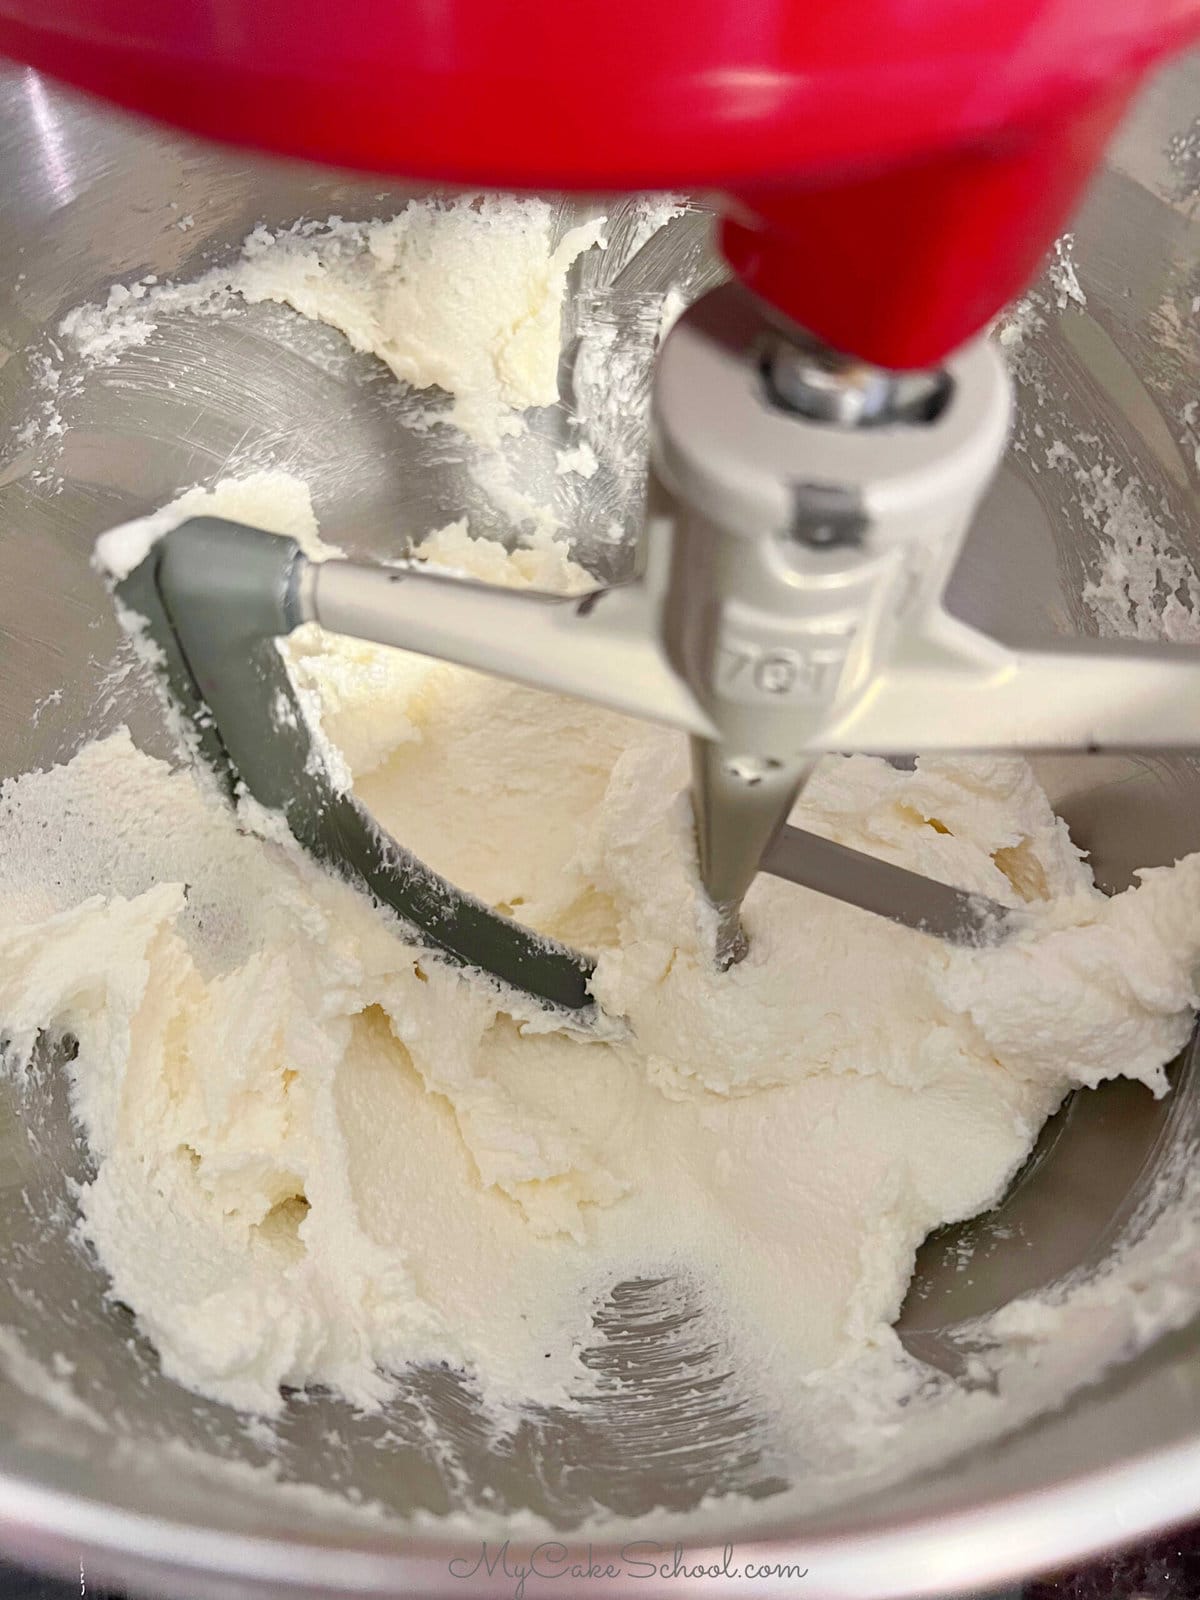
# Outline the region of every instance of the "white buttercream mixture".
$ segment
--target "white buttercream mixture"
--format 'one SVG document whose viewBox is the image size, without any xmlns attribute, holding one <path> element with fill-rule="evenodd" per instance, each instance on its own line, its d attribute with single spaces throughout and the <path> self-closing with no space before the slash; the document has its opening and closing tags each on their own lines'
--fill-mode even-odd
<svg viewBox="0 0 1200 1600">
<path fill-rule="evenodd" d="M 42 1031 L 73 1034 L 72 1101 L 97 1167 L 79 1197 L 82 1229 L 172 1377 L 201 1393 L 267 1414 L 281 1407 L 280 1386 L 326 1384 L 370 1408 L 411 1364 L 447 1362 L 470 1372 L 494 1405 L 572 1401 L 594 1381 L 579 1359 L 599 1300 L 622 1280 L 671 1276 L 701 1293 L 714 1339 L 761 1395 L 889 1349 L 918 1244 L 934 1228 L 992 1205 L 1069 1089 L 1124 1074 L 1163 1094 L 1165 1067 L 1190 1034 L 1200 974 L 1200 855 L 1106 899 L 1022 759 L 937 757 L 904 772 L 872 758 L 825 759 L 792 819 L 832 838 L 1031 912 L 1031 932 L 999 948 L 964 952 L 766 876 L 747 898 L 748 959 L 724 975 L 714 970 L 696 874 L 683 738 L 584 705 L 307 628 L 288 645 L 291 666 L 371 811 L 431 866 L 532 926 L 596 953 L 595 998 L 619 1027 L 589 1039 L 440 961 L 278 835 L 262 837 L 193 777 L 140 752 L 124 732 L 86 746 L 67 764 L 5 785 L 0 863 L 0 1026 L 19 1072 Z M 489 258 L 475 210 L 420 207 L 339 255 L 289 246 L 273 278 L 265 245 L 255 291 L 332 322 L 417 387 L 436 383 L 453 397 L 453 423 L 490 444 L 555 395 L 564 273 L 598 227 L 557 245 L 529 219 Z M 500 583 L 571 589 L 589 580 L 550 537 L 511 553 L 458 522 L 429 537 L 426 555 Z M 318 530 L 303 483 L 269 471 L 188 494 L 185 503 L 315 542 Z"/>
<path fill-rule="evenodd" d="M 149 337 L 164 315 L 225 309 L 233 295 L 250 304 L 276 300 L 340 330 L 355 349 L 376 355 L 417 391 L 436 387 L 454 398 L 447 419 L 479 443 L 491 445 L 521 428 L 520 412 L 557 401 L 560 332 L 566 272 L 579 254 L 603 239 L 604 217 L 573 227 L 554 243 L 554 213 L 548 204 L 486 198 L 474 203 L 413 202 L 392 219 L 370 223 L 302 222 L 278 235 L 260 227 L 246 238 L 241 255 L 187 284 L 114 286 L 105 305 L 79 306 L 62 320 L 61 333 L 90 360 L 107 362 Z"/>
</svg>

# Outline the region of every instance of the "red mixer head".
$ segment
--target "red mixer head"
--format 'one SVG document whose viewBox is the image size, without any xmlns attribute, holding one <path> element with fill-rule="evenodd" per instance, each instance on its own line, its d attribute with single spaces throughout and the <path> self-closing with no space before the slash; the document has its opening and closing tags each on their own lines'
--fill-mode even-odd
<svg viewBox="0 0 1200 1600">
<path fill-rule="evenodd" d="M 567 0 L 346 0 L 339 6 L 281 0 L 55 0 L 0 0 L 0 50 L 118 103 L 218 139 L 363 169 L 452 183 L 576 189 L 650 187 L 719 189 L 726 196 L 722 243 L 734 271 L 764 298 L 833 345 L 889 367 L 930 366 L 976 331 L 1025 284 L 1068 214 L 1135 85 L 1150 64 L 1200 29 L 1200 0 L 828 0 Z"/>
</svg>

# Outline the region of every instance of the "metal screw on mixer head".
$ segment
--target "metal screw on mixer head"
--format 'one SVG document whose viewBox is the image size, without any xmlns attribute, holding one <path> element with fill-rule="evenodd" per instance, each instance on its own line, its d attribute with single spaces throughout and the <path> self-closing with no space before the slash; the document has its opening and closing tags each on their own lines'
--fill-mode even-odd
<svg viewBox="0 0 1200 1600">
<path fill-rule="evenodd" d="M 844 427 L 866 427 L 931 421 L 948 397 L 950 381 L 945 371 L 891 372 L 832 349 L 796 328 L 767 338 L 760 365 L 772 400 L 781 408 L 813 421 Z"/>
</svg>

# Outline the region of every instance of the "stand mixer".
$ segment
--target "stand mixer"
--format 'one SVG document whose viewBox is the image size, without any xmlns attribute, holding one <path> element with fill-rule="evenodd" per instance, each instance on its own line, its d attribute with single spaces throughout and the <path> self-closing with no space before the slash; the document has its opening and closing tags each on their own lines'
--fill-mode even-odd
<svg viewBox="0 0 1200 1600">
<path fill-rule="evenodd" d="M 1032 1563 L 1038 1556 L 1047 1564 L 1051 1556 L 1061 1554 L 1062 1544 L 1059 1534 L 1053 1537 L 1060 1540 L 1054 1543 L 1049 1530 L 1051 1521 L 1065 1514 L 1061 1499 L 1057 1499 L 1042 1490 L 1043 1479 L 1034 1473 L 1035 1445 L 1028 1445 L 1024 1465 L 1024 1475 L 1018 1476 L 1015 1469 L 1010 1469 L 1010 1478 L 1001 1486 L 1012 1499 L 1021 1498 L 1000 1532 L 987 1541 L 987 1547 L 992 1553 L 992 1559 L 996 1564 L 1000 1558 L 996 1553 L 1002 1546 L 1008 1559 L 1008 1552 L 1019 1552 L 1019 1560 Z M 1147 1504 L 1153 1497 L 1158 1507 L 1162 1507 L 1163 1502 L 1169 1505 L 1165 1515 L 1182 1515 L 1181 1508 L 1187 1493 L 1186 1470 L 1179 1461 L 1182 1451 L 1181 1445 L 1173 1463 L 1158 1479 L 1154 1497 L 1140 1488 L 1134 1494 L 1134 1486 L 1130 1483 L 1122 1493 L 1119 1486 L 1113 1490 L 1107 1488 L 1103 1498 L 1096 1493 L 1093 1522 L 1086 1534 L 1080 1533 L 1071 1534 L 1077 1539 L 1090 1538 L 1103 1538 L 1109 1541 L 1120 1536 L 1133 1525 L 1139 1515 L 1150 1516 Z M 890 1582 L 914 1585 L 922 1581 L 931 1589 L 934 1583 L 934 1565 L 941 1576 L 938 1581 L 946 1582 L 962 1576 L 965 1565 L 962 1552 L 969 1547 L 978 1550 L 982 1543 L 978 1530 L 974 1531 L 974 1544 L 971 1544 L 971 1530 L 965 1531 L 960 1528 L 953 1529 L 948 1542 L 946 1530 L 940 1529 L 927 1535 L 930 1548 L 929 1565 L 921 1565 L 915 1561 L 910 1550 L 901 1550 L 899 1554 L 872 1530 L 872 1537 L 885 1554 L 874 1557 L 878 1564 L 887 1559 L 891 1569 Z M 332 1554 L 323 1550 L 314 1555 L 314 1548 L 305 1542 L 306 1530 L 290 1528 L 291 1546 L 300 1553 L 294 1556 L 294 1565 L 286 1569 L 295 1582 L 316 1582 L 325 1579 L 333 1592 L 345 1592 L 350 1586 L 350 1581 L 362 1582 L 364 1588 L 368 1579 L 362 1577 L 362 1568 L 366 1560 L 356 1548 L 352 1554 L 347 1556 L 344 1546 Z M 108 1538 L 114 1545 L 118 1538 L 125 1536 L 125 1524 L 120 1519 L 120 1515 L 109 1506 L 99 1507 L 94 1512 L 93 1523 L 78 1515 L 77 1502 L 71 1502 L 69 1523 L 64 1522 L 64 1526 L 69 1526 L 70 1538 L 83 1538 L 100 1543 Z M 1147 1437 L 1150 1431 L 1150 1421 L 1146 1425 L 1146 1434 L 1131 1434 L 1131 1417 L 1126 1414 L 1116 1426 L 1109 1425 L 1110 1432 L 1124 1442 L 1130 1438 L 1134 1441 L 1126 1446 L 1126 1454 L 1158 1444 L 1158 1440 Z M 306 195 L 295 196 L 290 193 L 284 202 L 280 203 L 284 208 L 276 213 L 284 219 L 299 213 L 307 207 L 311 215 L 313 205 L 321 206 L 318 215 L 342 202 L 334 199 L 330 206 L 321 200 L 312 200 Z M 1183 1430 L 1190 1425 L 1182 1397 L 1186 1392 L 1177 1373 L 1171 1373 L 1174 1379 L 1174 1386 L 1168 1395 L 1171 1421 L 1178 1422 L 1178 1429 Z M 1034 1496 L 1026 1492 L 1031 1484 L 1040 1491 L 1040 1498 L 1045 1504 L 1042 1510 L 1042 1522 L 1036 1525 L 1043 1530 L 1043 1537 L 1034 1554 L 1029 1554 L 1031 1545 L 1037 1542 L 1030 1532 L 1030 1516 L 1035 1517 L 1038 1507 L 1029 1505 Z M 421 1578 L 413 1578 L 413 1574 L 405 1574 L 408 1585 L 424 1582 L 429 1586 L 436 1583 L 438 1574 L 435 1568 L 439 1562 L 438 1571 L 445 1565 L 445 1557 L 426 1557 L 422 1551 L 417 1553 L 426 1561 L 426 1571 L 422 1571 Z M 215 120 L 218 115 L 242 115 L 246 100 L 254 97 L 243 98 L 226 94 L 223 107 L 217 102 L 205 107 Z M 1097 1434 L 1093 1431 L 1090 1440 L 1086 1440 L 1080 1448 L 1084 1464 L 1090 1470 L 1101 1458 L 1096 1440 Z M 107 1358 L 107 1341 L 111 1331 L 96 1318 L 91 1346 L 100 1354 Z M 986 1572 L 980 1568 L 971 1568 L 971 1584 L 963 1583 L 963 1587 L 973 1587 L 975 1582 L 998 1581 L 998 1565 Z M 118 262 L 117 266 L 106 264 L 98 281 L 102 286 L 121 272 L 134 269 L 125 262 Z M 813 1564 L 819 1575 L 818 1581 L 826 1581 L 827 1548 L 823 1543 Z M 192 1403 L 185 1397 L 178 1397 L 179 1411 L 187 1405 L 187 1415 L 175 1422 L 180 1434 L 184 1434 L 192 1412 Z M 421 614 L 427 614 L 427 607 L 434 591 L 431 577 L 428 584 L 421 578 Z M 418 595 L 418 587 L 405 584 L 394 584 L 394 594 L 407 594 L 414 598 Z M 896 730 L 896 741 L 890 749 L 912 749 L 907 733 L 901 740 L 902 730 Z M 1031 718 L 1034 713 L 1048 717 L 1050 713 L 1037 698 L 1027 708 Z M 873 1592 L 882 1592 L 882 1566 L 877 1565 L 870 1575 L 875 1585 Z M 975 1482 L 978 1489 L 979 1477 L 990 1465 L 990 1461 L 978 1461 L 974 1466 Z M 396 1579 L 393 1567 L 389 1574 L 390 1586 L 387 1592 L 396 1592 L 406 1585 Z M 30 1495 L 21 1503 L 21 1513 L 32 1524 L 36 1518 L 29 1509 Z M 209 1545 L 203 1543 L 203 1555 L 194 1555 L 190 1560 L 209 1562 L 213 1559 Z M 176 1535 L 174 1539 L 174 1549 L 192 1549 L 189 1539 Z M 189 208 L 190 201 L 183 189 L 172 189 L 167 191 L 182 199 L 185 208 Z M 1124 1146 L 1130 1144 L 1130 1127 L 1127 1122 L 1119 1132 Z M 155 1392 L 155 1400 L 163 1406 L 170 1406 L 171 1400 L 170 1394 L 161 1395 Z M 1134 728 L 1137 743 L 1146 742 L 1147 734 L 1142 728 Z M 1142 1405 L 1139 1414 L 1149 1417 L 1155 1415 L 1153 1405 Z M 600 611 L 618 604 L 618 597 L 614 596 L 600 605 Z M 539 607 L 539 615 L 544 610 L 561 611 L 566 620 L 566 609 L 556 603 L 552 608 Z M 150 263 L 155 269 L 170 272 L 170 264 L 166 266 L 156 259 Z M 221 238 L 216 238 L 208 248 L 226 248 L 228 242 L 222 242 Z M 123 1475 L 118 1473 L 111 1476 L 120 1491 L 123 1487 Z M 170 1490 L 170 1472 L 163 1472 L 163 1490 Z M 59 1301 L 50 1300 L 51 1315 L 59 1315 Z M 51 1275 L 45 1274 L 46 1281 L 37 1286 L 47 1294 Z M 398 1471 L 393 1461 L 388 1461 L 386 1467 L 394 1478 Z M 72 1286 L 69 1293 L 77 1293 L 74 1283 L 64 1272 L 61 1277 Z M 309 1452 L 311 1459 L 320 1458 L 320 1450 L 314 1446 Z M 1109 716 L 1109 708 L 1099 695 L 1095 699 Z M 250 203 L 255 206 L 262 205 L 261 195 L 254 195 Z M 121 513 L 115 514 L 110 509 L 106 519 L 113 523 Z M 1172 1487 L 1176 1489 L 1176 1498 L 1170 1502 L 1170 1494 L 1162 1493 Z M 195 1533 L 195 1548 L 200 1549 L 203 1537 Z M 198 1579 L 192 1574 L 188 1581 L 200 1590 Z M 915 1490 L 909 1504 L 920 1504 Z M 93 1573 L 93 1561 L 88 1559 L 88 1574 Z M 1182 656 L 1171 656 L 1171 662 L 1182 662 Z M 1082 1499 L 1083 1490 L 1075 1490 L 1076 1499 Z M 347 1534 L 343 1539 L 348 1545 L 354 1534 Z M 828 441 L 831 432 L 827 429 L 821 437 Z M 384 1578 L 378 1578 L 380 1588 L 384 1593 Z M 354 1571 L 348 1576 L 350 1562 L 355 1562 Z M 933 360 L 933 366 L 941 364 L 941 356 Z M 1085 254 L 1082 262 L 1090 262 L 1092 257 Z M 58 1152 L 51 1148 L 51 1157 L 58 1158 Z M 70 1550 L 67 1550 L 67 1559 L 64 1565 L 69 1566 Z M 1162 1509 L 1155 1509 L 1154 1515 L 1163 1515 Z M 26 1547 L 32 1552 L 34 1545 L 30 1541 Z M 1170 1483 L 1163 1483 L 1163 1478 L 1167 1478 L 1170 1471 Z M 80 298 L 80 290 L 75 288 L 75 298 Z M 9 1523 L 8 1538 L 14 1538 Z M 1094 1527 L 1094 1523 L 1102 1523 L 1098 1532 Z M 195 1494 L 195 1490 L 189 1484 L 189 1494 Z M 383 1562 L 376 1556 L 381 1572 Z M 97 1561 L 94 1570 L 103 1570 Z M 814 1533 L 810 1535 L 815 1543 L 818 1536 Z M 1047 1452 L 1053 1462 L 1053 1449 Z M 1090 1456 L 1083 1456 L 1084 1450 L 1090 1450 Z M 203 1539 L 208 1539 L 208 1531 L 204 1530 Z M 306 1518 L 310 1516 L 306 1509 L 302 1514 Z M 170 238 L 182 237 L 171 232 Z M 659 466 L 659 470 L 666 478 L 666 472 Z M 865 714 L 869 706 L 864 706 L 861 711 Z M 879 434 L 874 434 L 875 440 L 883 437 Z M 530 617 L 535 608 L 530 604 Z M 112 1339 L 112 1345 L 117 1346 L 117 1339 Z M 770 328 L 779 328 L 773 321 Z M 201 1495 L 199 1504 L 206 1504 Z M 1051 1472 L 1054 1467 L 1048 1467 L 1045 1472 Z M 303 1576 L 306 1565 L 309 1574 Z M 506 624 L 507 629 L 512 630 L 511 624 Z M 1086 738 L 1086 734 L 1082 732 L 1080 738 Z M 163 1548 L 167 1540 L 163 1535 Z M 870 434 L 870 430 L 864 430 L 864 434 Z M 931 711 L 937 707 L 925 707 Z M 950 1579 L 946 1579 L 946 1573 L 950 1573 Z M 280 1513 L 280 1524 L 284 1519 Z M 295 1522 L 301 1520 L 300 1513 Z M 144 1533 L 138 1536 L 144 1540 Z M 1091 282 L 1087 283 L 1091 292 Z M 990 1452 L 982 1454 L 990 1457 Z M 123 514 L 130 515 L 127 509 Z M 509 637 L 506 643 L 512 643 Z M 42 1534 L 43 1542 L 47 1538 Z M 46 229 L 49 235 L 52 230 Z M 10 1321 L 14 1319 L 10 1313 Z M 878 465 L 878 455 L 875 459 Z M 167 1389 L 164 1383 L 162 1389 Z"/>
<path fill-rule="evenodd" d="M 999 358 L 970 339 L 1030 277 L 1143 69 L 1200 21 L 1195 5 L 1166 4 L 1131 19 L 1121 5 L 1008 5 L 997 19 L 956 3 L 908 9 L 862 0 L 808 25 L 786 9 L 746 41 L 721 4 L 687 19 L 626 17 L 636 37 L 670 26 L 664 55 L 649 41 L 623 68 L 602 155 L 574 135 L 573 117 L 625 27 L 612 6 L 572 8 L 568 26 L 515 37 L 482 5 L 463 5 L 452 35 L 440 11 L 363 5 L 348 44 L 319 13 L 304 30 L 274 29 L 271 8 L 245 8 L 235 38 L 203 9 L 176 19 L 136 0 L 100 12 L 77 0 L 46 31 L 30 6 L 10 0 L 0 10 L 0 47 L 120 101 L 219 136 L 342 162 L 500 184 L 726 181 L 735 190 L 721 243 L 740 284 L 707 295 L 671 332 L 654 378 L 650 484 L 640 580 L 572 606 L 500 595 L 414 573 L 307 565 L 295 547 L 256 569 L 249 540 L 200 526 L 178 530 L 127 608 L 155 619 L 155 642 L 174 659 L 174 695 L 196 716 L 209 709 L 225 746 L 215 759 L 265 805 L 281 806 L 308 848 L 363 882 L 442 948 L 552 1002 L 586 1006 L 586 964 L 503 922 L 399 856 L 327 779 L 305 782 L 311 750 L 286 750 L 287 731 L 245 708 L 265 693 L 242 668 L 250 643 L 314 619 L 332 630 L 439 656 L 672 724 L 691 735 L 700 878 L 717 913 L 716 960 L 727 966 L 745 950 L 737 910 L 821 750 L 1103 748 L 1193 742 L 1200 662 L 1178 651 L 1066 650 L 1016 656 L 954 621 L 940 602 L 973 511 L 1005 446 L 1010 400 Z M 854 899 L 848 869 L 866 877 L 866 897 L 903 920 L 972 937 L 996 910 L 943 905 L 936 886 L 886 885 L 861 862 L 841 862 L 821 886 Z M 775 865 L 805 883 L 805 842 L 796 839 Z M 540 94 L 542 118 L 509 115 L 516 88 Z M 190 612 L 201 637 L 175 648 Z M 258 656 L 276 699 L 287 683 Z M 203 99 L 190 75 L 197 55 L 206 67 Z M 441 81 L 454 97 L 433 110 Z"/>
<path fill-rule="evenodd" d="M 841 6 L 811 29 L 784 8 L 744 42 L 719 4 L 694 17 L 573 8 L 565 24 L 518 37 L 482 6 L 464 5 L 453 37 L 431 7 L 399 16 L 365 4 L 348 43 L 319 16 L 301 33 L 274 29 L 273 8 L 246 8 L 235 38 L 204 11 L 170 22 L 140 0 L 101 13 L 80 0 L 46 33 L 30 8 L 11 0 L 0 9 L 0 47 L 133 106 L 218 136 L 365 166 L 504 185 L 725 182 L 733 192 L 720 241 L 740 284 L 712 292 L 680 319 L 658 361 L 651 419 L 651 478 L 638 582 L 567 605 L 488 592 L 418 573 L 306 564 L 296 548 L 254 558 L 250 540 L 200 526 L 176 530 L 124 605 L 151 618 L 155 642 L 175 660 L 174 694 L 195 717 L 210 710 L 225 748 L 214 756 L 265 805 L 281 807 L 310 849 L 360 879 L 446 950 L 550 1000 L 583 1006 L 582 965 L 451 892 L 410 859 L 389 873 L 398 851 L 336 797 L 333 781 L 307 782 L 286 730 L 246 707 L 265 692 L 245 667 L 255 642 L 305 622 L 446 658 L 675 725 L 690 734 L 701 879 L 717 914 L 716 959 L 726 966 L 744 950 L 737 909 L 821 751 L 1150 747 L 1195 742 L 1200 660 L 1184 651 L 1084 647 L 1015 655 L 955 621 L 940 604 L 957 552 L 1006 441 L 1010 398 L 999 358 L 972 337 L 1025 282 L 1068 211 L 1142 70 L 1200 21 L 1196 6 L 1169 4 L 1131 18 L 1124 7 L 1026 3 L 993 17 L 952 2 L 908 11 L 876 0 Z M 627 24 L 636 37 L 667 29 L 624 63 L 603 154 L 572 136 L 572 115 Z M 972 938 L 995 913 L 922 902 L 919 884 L 869 891 L 899 919 Z M 775 867 L 805 883 L 805 841 L 793 839 Z M 435 117 L 430 98 L 444 80 L 463 115 Z M 512 114 L 520 93 L 533 94 L 541 116 Z M 822 887 L 854 899 L 835 865 Z M 209 93 L 198 97 L 192 71 L 201 59 Z M 289 692 L 272 670 L 271 697 Z"/>
</svg>

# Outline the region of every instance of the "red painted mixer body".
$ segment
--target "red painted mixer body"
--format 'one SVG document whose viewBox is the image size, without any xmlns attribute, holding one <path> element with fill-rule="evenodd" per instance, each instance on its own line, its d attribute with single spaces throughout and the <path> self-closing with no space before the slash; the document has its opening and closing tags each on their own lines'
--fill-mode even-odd
<svg viewBox="0 0 1200 1600">
<path fill-rule="evenodd" d="M 227 142 L 425 180 L 522 188 L 698 187 L 725 195 L 722 245 L 735 271 L 761 295 L 833 344 L 890 367 L 929 366 L 976 331 L 1028 281 L 1067 217 L 1132 91 L 1151 63 L 1200 31 L 1199 0 L 449 0 L 0 0 L 0 51 L 128 107 Z"/>
</svg>

